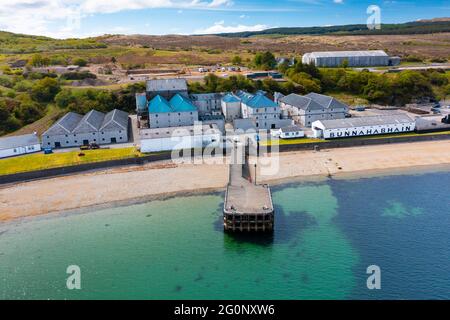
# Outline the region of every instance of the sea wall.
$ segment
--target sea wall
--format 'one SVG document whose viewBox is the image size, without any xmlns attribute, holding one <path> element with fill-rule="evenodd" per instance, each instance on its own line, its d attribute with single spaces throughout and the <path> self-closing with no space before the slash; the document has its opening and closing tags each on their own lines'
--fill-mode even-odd
<svg viewBox="0 0 450 320">
<path fill-rule="evenodd" d="M 171 152 L 166 152 L 142 157 L 91 163 L 77 165 L 64 167 L 41 170 L 0 176 L 0 185 L 54 177 L 73 174 L 95 170 L 106 169 L 116 167 L 136 165 L 143 165 L 154 162 L 171 159 Z M 433 141 L 446 140 L 450 140 L 450 134 L 439 134 L 437 135 L 431 135 L 389 138 L 365 139 L 356 138 L 345 140 L 345 139 L 329 141 L 318 143 L 313 143 L 286 145 L 279 145 L 279 152 L 288 152 L 308 150 L 340 148 L 400 143 Z M 268 147 L 266 151 L 270 152 L 272 148 Z"/>
</svg>

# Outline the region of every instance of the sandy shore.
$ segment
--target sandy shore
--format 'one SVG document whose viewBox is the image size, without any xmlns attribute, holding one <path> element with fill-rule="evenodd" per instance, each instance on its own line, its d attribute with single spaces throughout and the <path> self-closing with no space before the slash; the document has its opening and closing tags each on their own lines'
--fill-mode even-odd
<svg viewBox="0 0 450 320">
<path fill-rule="evenodd" d="M 224 164 L 214 165 L 173 164 L 169 162 L 162 162 L 140 167 L 126 167 L 23 183 L 7 186 L 0 188 L 0 222 L 20 218 L 93 206 L 105 206 L 123 204 L 164 198 L 174 195 L 184 195 L 212 191 L 223 191 L 227 183 L 228 175 L 228 166 Z M 265 175 L 265 169 L 261 167 L 257 175 L 258 182 L 275 183 L 286 182 L 296 179 L 306 180 L 331 177 L 364 177 L 379 173 L 400 172 L 415 170 L 422 168 L 439 168 L 443 170 L 450 170 L 450 141 L 437 141 L 325 150 L 319 152 L 309 151 L 286 153 L 280 154 L 278 170 Z"/>
</svg>

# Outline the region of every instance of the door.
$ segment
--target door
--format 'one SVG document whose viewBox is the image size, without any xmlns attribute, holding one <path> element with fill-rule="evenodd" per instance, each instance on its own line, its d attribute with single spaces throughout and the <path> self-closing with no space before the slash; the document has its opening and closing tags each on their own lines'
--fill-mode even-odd
<svg viewBox="0 0 450 320">
<path fill-rule="evenodd" d="M 83 144 L 84 146 L 88 146 L 89 144 L 89 140 L 83 140 Z"/>
<path fill-rule="evenodd" d="M 111 138 L 111 143 L 113 144 L 117 143 L 117 142 L 116 138 Z"/>
<path fill-rule="evenodd" d="M 59 142 L 55 142 L 55 148 L 61 148 L 61 143 Z"/>
</svg>

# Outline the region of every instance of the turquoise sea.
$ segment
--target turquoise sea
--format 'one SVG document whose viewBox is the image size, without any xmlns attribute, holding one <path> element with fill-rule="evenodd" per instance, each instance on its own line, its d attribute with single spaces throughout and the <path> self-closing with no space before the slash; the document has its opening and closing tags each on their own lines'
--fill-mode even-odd
<svg viewBox="0 0 450 320">
<path fill-rule="evenodd" d="M 349 180 L 329 180 L 324 182 L 288 184 L 272 188 L 276 210 L 276 230 L 272 236 L 236 236 L 223 234 L 221 223 L 222 194 L 182 197 L 85 213 L 38 218 L 0 225 L 0 299 L 305 299 L 450 299 L 450 172 L 434 173 Z M 66 270 L 69 265 L 78 265 L 81 270 L 81 290 L 70 291 L 66 287 Z M 366 268 L 374 264 L 381 268 L 381 290 L 368 291 Z"/>
</svg>

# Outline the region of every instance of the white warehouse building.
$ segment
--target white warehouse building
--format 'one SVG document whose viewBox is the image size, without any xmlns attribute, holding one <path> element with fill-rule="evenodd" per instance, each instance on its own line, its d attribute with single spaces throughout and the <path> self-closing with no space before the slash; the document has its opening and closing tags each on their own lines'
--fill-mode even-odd
<svg viewBox="0 0 450 320">
<path fill-rule="evenodd" d="M 216 148 L 220 146 L 222 134 L 217 125 L 213 124 L 207 125 L 200 125 L 180 127 L 145 129 L 140 131 L 141 146 L 140 148 L 141 152 L 145 153 L 176 150 L 193 149 L 208 147 Z"/>
<path fill-rule="evenodd" d="M 331 139 L 351 137 L 377 135 L 411 132 L 415 130 L 415 121 L 405 114 L 397 114 L 399 115 L 379 116 L 373 116 L 367 117 L 332 120 L 321 120 L 315 121 L 312 125 L 314 137 L 321 139 Z"/>
<path fill-rule="evenodd" d="M 0 138 L 0 158 L 4 158 L 16 156 L 31 153 L 38 152 L 41 150 L 41 146 L 37 134 L 26 134 L 28 135 L 15 136 Z"/>
<path fill-rule="evenodd" d="M 346 60 L 349 67 L 364 67 L 387 66 L 399 65 L 400 61 L 399 57 L 391 57 L 385 52 L 381 50 L 369 50 L 365 51 L 341 51 L 319 52 L 305 53 L 302 58 L 303 64 L 313 64 L 318 67 L 341 67 Z"/>
</svg>

